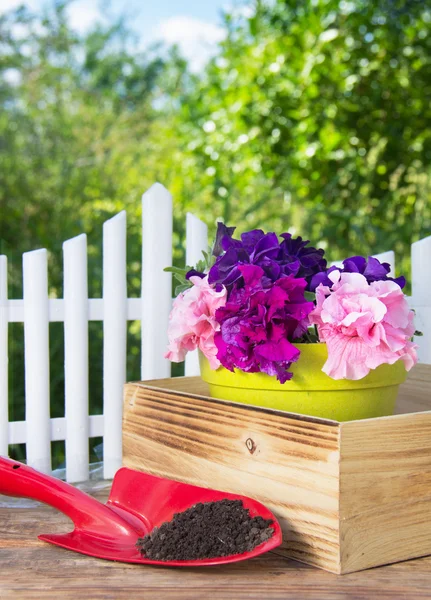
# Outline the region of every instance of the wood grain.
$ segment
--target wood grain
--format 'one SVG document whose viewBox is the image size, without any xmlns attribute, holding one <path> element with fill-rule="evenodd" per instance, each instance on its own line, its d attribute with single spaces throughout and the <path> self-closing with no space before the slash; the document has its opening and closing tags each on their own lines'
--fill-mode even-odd
<svg viewBox="0 0 431 600">
<path fill-rule="evenodd" d="M 338 509 L 338 426 L 335 422 L 293 418 L 285 413 L 208 399 L 193 393 L 201 389 L 199 379 L 196 386 L 190 381 L 188 393 L 179 393 L 171 387 L 162 390 L 160 386 L 178 385 L 172 380 L 155 381 L 157 386 L 134 384 L 126 385 L 123 419 L 123 446 L 124 464 L 129 467 L 194 484 L 242 494 L 255 498 L 267 505 L 280 520 L 284 538 L 283 548 L 290 556 L 330 570 L 337 570 L 339 562 L 338 526 L 339 522 Z M 185 378 L 177 382 L 182 392 L 186 383 Z"/>
<path fill-rule="evenodd" d="M 420 556 L 431 555 L 431 366 L 418 364 L 411 372 L 405 383 L 401 386 L 397 402 L 397 416 L 380 418 L 341 424 L 340 475 L 340 520 L 341 573 Z"/>
<path fill-rule="evenodd" d="M 65 517 L 46 506 L 26 503 L 25 508 L 16 508 L 22 505 L 0 496 L 1 541 L 0 546 L 0 596 L 1 600 L 100 600 L 129 600 L 133 599 L 158 600 L 246 600 L 372 600 L 421 600 L 430 598 L 431 580 L 431 557 L 343 576 L 337 576 L 270 553 L 249 561 L 214 568 L 176 569 L 145 567 L 98 560 L 40 542 L 35 537 L 42 532 L 65 532 L 70 526 Z M 99 499 L 106 499 L 106 494 L 99 494 Z"/>
<path fill-rule="evenodd" d="M 340 519 L 341 573 L 418 556 L 431 555 L 431 413 L 421 413 L 389 418 L 375 419 L 341 424 L 340 499 Z"/>
</svg>

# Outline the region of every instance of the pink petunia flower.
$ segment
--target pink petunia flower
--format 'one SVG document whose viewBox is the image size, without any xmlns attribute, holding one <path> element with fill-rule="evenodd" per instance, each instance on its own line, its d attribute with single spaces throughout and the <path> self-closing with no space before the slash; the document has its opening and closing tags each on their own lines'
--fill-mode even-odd
<svg viewBox="0 0 431 600">
<path fill-rule="evenodd" d="M 180 362 L 184 360 L 187 352 L 199 348 L 209 361 L 211 368 L 216 369 L 221 365 L 216 356 L 217 350 L 214 341 L 214 335 L 221 327 L 214 317 L 217 309 L 225 305 L 227 290 L 223 287 L 221 291 L 217 291 L 208 284 L 208 277 L 191 276 L 190 280 L 194 285 L 178 296 L 174 301 L 172 310 L 169 317 L 168 336 L 169 341 L 168 350 L 164 357 L 174 362 Z"/>
<path fill-rule="evenodd" d="M 417 362 L 416 345 L 410 341 L 415 331 L 413 320 L 414 316 L 399 285 L 392 281 L 376 281 L 369 284 L 363 274 L 333 271 L 329 276 L 333 283 L 332 287 L 318 285 L 316 292 L 317 305 L 309 317 L 311 323 L 317 325 L 320 340 L 327 343 L 328 359 L 323 368 L 324 372 L 334 379 L 362 379 L 373 369 L 384 363 L 392 364 L 400 359 L 404 361 L 406 370 L 410 370 Z"/>
</svg>

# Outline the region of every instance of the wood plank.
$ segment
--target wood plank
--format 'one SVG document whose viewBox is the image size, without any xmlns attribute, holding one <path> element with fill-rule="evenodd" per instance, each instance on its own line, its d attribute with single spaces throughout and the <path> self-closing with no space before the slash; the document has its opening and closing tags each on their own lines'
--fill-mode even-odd
<svg viewBox="0 0 431 600">
<path fill-rule="evenodd" d="M 418 600 L 430 598 L 431 580 L 431 557 L 340 577 L 270 553 L 249 561 L 218 567 L 175 569 L 149 567 L 110 562 L 91 558 L 40 542 L 35 537 L 43 531 L 56 532 L 66 531 L 69 526 L 67 519 L 51 508 L 26 501 L 19 502 L 0 496 L 0 520 L 2 532 L 0 550 L 1 575 L 0 580 L 0 598 L 19 600 L 100 600 L 128 600 L 135 598 L 174 600 L 197 600 L 210 598 L 214 600 L 299 600 L 331 600 L 338 598 L 345 600 L 367 600 L 377 598 L 381 600 Z M 99 492 L 99 499 L 106 499 L 107 492 Z"/>
<path fill-rule="evenodd" d="M 217 410 L 218 405 L 223 411 L 227 412 L 228 407 L 236 408 L 239 404 L 235 402 L 209 397 L 209 385 L 202 381 L 201 377 L 177 377 L 170 378 L 131 382 L 125 385 L 132 385 L 138 388 L 151 389 L 162 394 L 167 390 L 174 392 L 180 397 L 195 398 L 204 400 L 209 411 Z M 248 405 L 244 403 L 240 404 L 247 410 L 256 411 L 262 414 L 268 414 L 273 415 L 276 419 L 280 416 L 284 417 L 288 416 L 296 421 L 306 421 L 310 423 L 319 423 L 337 427 L 339 422 L 323 418 L 295 413 L 290 413 L 269 408 L 259 407 L 253 404 Z"/>
<path fill-rule="evenodd" d="M 400 386 L 397 400 L 395 414 L 404 414 L 416 412 L 431 411 L 431 365 L 425 364 L 417 364 L 408 375 L 405 383 Z M 194 395 L 209 398 L 209 385 L 199 377 L 177 377 L 138 382 L 132 382 L 134 385 L 150 387 L 161 390 L 169 389 L 178 392 L 179 394 Z"/>
<path fill-rule="evenodd" d="M 340 517 L 341 571 L 346 572 L 419 556 L 431 554 L 431 412 L 345 423 L 341 423 L 340 498 Z"/>
<path fill-rule="evenodd" d="M 298 419 L 289 414 L 215 400 L 209 402 L 204 398 L 170 390 L 162 390 L 141 384 L 128 384 L 125 388 L 125 397 L 123 417 L 123 442 L 124 464 L 129 467 L 193 484 L 243 494 L 257 499 L 267 505 L 280 520 L 284 537 L 283 550 L 290 556 L 335 572 L 339 567 L 338 520 L 338 423 L 310 418 Z"/>
<path fill-rule="evenodd" d="M 401 565 L 341 577 L 272 555 L 224 567 L 193 569 L 168 569 L 138 566 L 107 562 L 76 554 L 72 557 L 65 557 L 69 552 L 54 548 L 39 548 L 8 551 L 0 549 L 0 558 L 2 565 L 2 578 L 0 584 L 0 597 L 17 600 L 98 599 L 128 600 L 135 598 L 177 600 L 196 600 L 210 598 L 216 600 L 248 599 L 253 600 L 332 600 L 336 598 L 358 600 L 368 600 L 376 598 L 387 600 L 429 599 L 431 560 L 424 559 Z M 20 558 L 21 570 L 15 563 Z"/>
</svg>

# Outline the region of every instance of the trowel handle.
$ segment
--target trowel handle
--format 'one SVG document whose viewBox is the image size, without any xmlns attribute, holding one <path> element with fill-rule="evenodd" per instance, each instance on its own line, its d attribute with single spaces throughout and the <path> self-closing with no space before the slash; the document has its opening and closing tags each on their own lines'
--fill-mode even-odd
<svg viewBox="0 0 431 600">
<path fill-rule="evenodd" d="M 44 474 L 24 464 L 5 457 L 0 457 L 0 493 L 9 496 L 30 498 L 49 505 L 57 509 L 66 514 L 75 521 L 74 514 L 78 509 L 81 513 L 83 506 L 87 505 L 92 506 L 98 502 L 86 494 L 71 485 L 49 475 Z"/>
<path fill-rule="evenodd" d="M 130 525 L 115 512 L 92 497 L 73 486 L 49 475 L 44 474 L 19 462 L 0 456 L 0 493 L 9 496 L 30 498 L 49 505 L 65 514 L 73 521 L 77 529 L 84 529 L 93 533 L 102 532 L 120 535 L 130 535 Z"/>
</svg>

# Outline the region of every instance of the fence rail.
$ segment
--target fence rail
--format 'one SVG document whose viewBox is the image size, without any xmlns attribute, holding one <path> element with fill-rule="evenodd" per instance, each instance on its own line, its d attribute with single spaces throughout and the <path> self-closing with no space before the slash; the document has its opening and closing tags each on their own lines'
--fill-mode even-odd
<svg viewBox="0 0 431 600">
<path fill-rule="evenodd" d="M 88 438 L 101 436 L 104 440 L 104 478 L 111 478 L 120 466 L 122 459 L 121 431 L 122 403 L 122 390 L 126 377 L 126 338 L 128 321 L 141 321 L 141 379 L 170 377 L 170 363 L 163 357 L 167 341 L 167 326 L 171 303 L 171 276 L 162 270 L 172 262 L 172 197 L 162 185 L 156 183 L 142 196 L 142 292 L 140 298 L 127 298 L 126 213 L 122 211 L 103 224 L 103 297 L 88 299 L 87 240 L 84 233 L 63 243 L 64 275 L 64 298 L 54 299 L 48 297 L 47 252 L 44 248 L 23 254 L 23 299 L 7 299 L 7 258 L 0 255 L 0 454 L 7 455 L 9 444 L 26 443 L 27 463 L 44 472 L 51 472 L 51 441 L 65 440 L 66 478 L 72 482 L 86 480 L 89 472 Z M 424 332 L 424 338 L 418 338 L 420 362 L 431 363 L 431 236 L 412 245 L 412 296 L 409 300 L 417 315 L 417 328 Z M 8 323 L 24 322 L 25 360 L 25 421 L 8 422 Z M 65 417 L 50 419 L 49 322 L 63 322 L 65 337 Z M 103 415 L 89 416 L 89 376 L 88 325 L 89 321 L 103 321 Z M 207 248 L 207 226 L 193 215 L 188 214 L 186 224 L 186 263 L 194 265 L 201 257 L 201 252 Z M 185 375 L 196 375 L 199 371 L 196 352 L 186 358 Z M 388 252 L 376 256 L 394 266 L 394 252 Z"/>
</svg>

